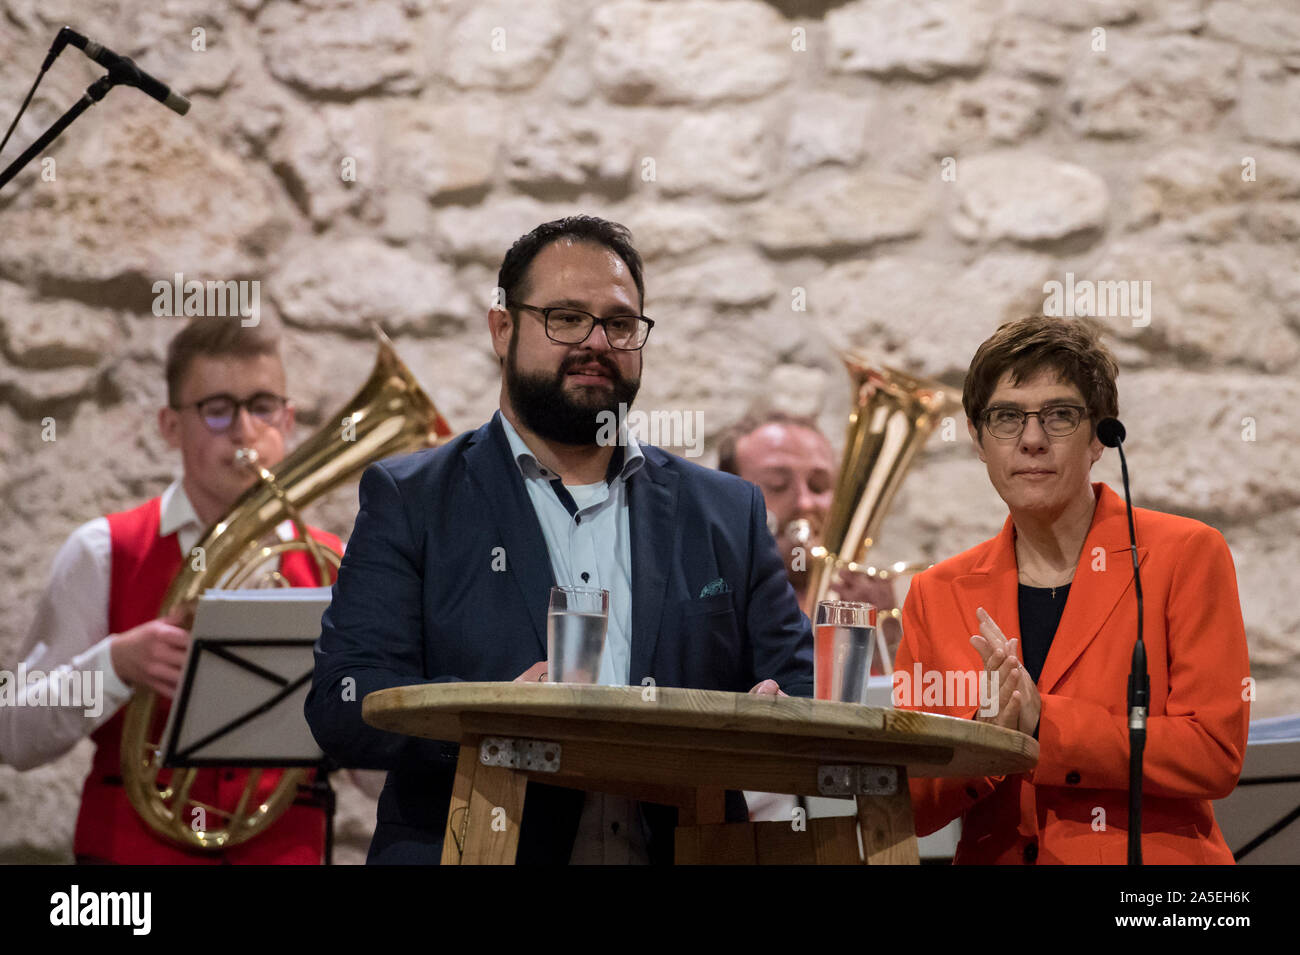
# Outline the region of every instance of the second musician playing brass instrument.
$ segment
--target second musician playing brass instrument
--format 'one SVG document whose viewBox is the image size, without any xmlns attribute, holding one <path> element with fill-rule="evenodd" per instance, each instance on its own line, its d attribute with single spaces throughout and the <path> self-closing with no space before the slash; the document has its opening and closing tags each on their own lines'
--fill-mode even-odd
<svg viewBox="0 0 1300 955">
<path fill-rule="evenodd" d="M 840 466 L 829 441 L 813 418 L 773 411 L 746 416 L 720 438 L 718 468 L 752 482 L 761 489 L 779 547 L 787 565 L 787 573 L 799 599 L 804 601 L 809 579 L 807 556 L 828 521 Z M 899 605 L 892 579 L 839 567 L 831 582 L 831 590 L 839 599 L 866 602 L 886 611 Z M 902 629 L 896 617 L 882 614 L 881 625 L 891 659 Z M 884 672 L 881 659 L 873 658 L 873 672 Z"/>
<path fill-rule="evenodd" d="M 91 521 L 77 529 L 60 550 L 23 649 L 26 668 L 55 677 L 88 672 L 102 691 L 94 709 L 31 706 L 0 709 L 0 761 L 24 770 L 55 759 L 89 734 L 97 744 L 92 766 L 84 786 L 73 847 L 79 861 L 127 864 L 319 864 L 324 853 L 325 819 L 321 807 L 294 805 L 263 837 L 217 855 L 201 855 L 183 850 L 147 827 L 128 800 L 121 773 L 122 708 L 138 688 L 169 697 L 174 692 L 189 640 L 177 617 L 158 619 L 162 597 L 206 527 L 219 519 L 257 479 L 235 456 L 250 447 L 268 467 L 280 462 L 295 419 L 276 336 L 265 326 L 243 327 L 239 318 L 197 318 L 181 329 L 169 345 L 166 369 L 168 406 L 158 412 L 158 426 L 167 443 L 181 453 L 182 475 L 161 494 L 135 509 Z M 208 774 L 212 790 L 193 793 L 214 805 L 224 805 L 242 791 L 247 771 Z M 299 553 L 281 567 L 285 577 L 294 584 L 317 585 L 319 571 Z M 325 548 L 342 550 L 337 537 L 314 529 L 310 532 Z M 263 786 L 275 786 L 273 773 L 265 773 Z"/>
<path fill-rule="evenodd" d="M 862 354 L 847 351 L 841 357 L 850 376 L 852 396 L 841 466 L 833 494 L 829 516 L 808 556 L 809 567 L 807 588 L 801 603 L 806 614 L 813 614 L 817 604 L 830 590 L 837 571 L 864 558 L 871 549 L 895 495 L 915 457 L 937 425 L 957 408 L 955 394 L 947 386 L 881 365 Z"/>
<path fill-rule="evenodd" d="M 317 543 L 302 519 L 302 510 L 335 487 L 354 479 L 370 462 L 404 451 L 433 446 L 450 435 L 450 428 L 404 364 L 385 335 L 376 328 L 379 352 L 370 375 L 357 391 L 326 423 L 277 465 L 262 462 L 257 448 L 237 448 L 234 461 L 256 475 L 258 481 L 205 533 L 194 548 L 204 559 L 185 562 L 167 589 L 158 612 L 165 616 L 185 611 L 209 589 L 290 586 L 300 580 L 331 580 L 339 559 L 336 552 Z M 187 767 L 162 771 L 156 759 L 166 715 L 153 690 L 138 688 L 123 713 L 120 778 L 132 807 L 152 831 L 180 847 L 206 853 L 223 853 L 253 839 L 264 839 L 298 798 L 311 773 L 303 769 L 255 769 L 249 773 L 220 773 L 216 802 L 212 795 L 214 769 Z M 275 540 L 275 531 L 287 524 L 288 539 Z"/>
</svg>

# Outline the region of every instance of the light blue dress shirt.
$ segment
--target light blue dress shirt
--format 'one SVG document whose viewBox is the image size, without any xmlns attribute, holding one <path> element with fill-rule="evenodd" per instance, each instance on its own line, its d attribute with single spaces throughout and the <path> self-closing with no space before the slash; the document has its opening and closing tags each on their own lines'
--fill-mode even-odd
<svg viewBox="0 0 1300 955">
<path fill-rule="evenodd" d="M 585 485 L 563 485 L 561 478 L 541 464 L 503 414 L 501 422 L 544 536 L 556 585 L 599 588 L 610 592 L 606 642 L 598 680 L 601 685 L 627 685 L 630 672 L 632 590 L 628 479 L 644 465 L 644 456 L 634 438 L 624 430 L 606 481 Z M 648 862 L 644 821 L 634 801 L 616 796 L 588 793 L 570 861 L 576 864 L 624 864 Z"/>
<path fill-rule="evenodd" d="M 644 465 L 644 456 L 634 438 L 627 434 L 620 468 L 617 455 L 612 465 L 618 470 L 606 481 L 588 485 L 563 485 L 559 476 L 542 466 L 504 415 L 501 422 L 545 538 L 556 585 L 597 588 L 610 591 L 606 647 L 598 681 L 602 685 L 626 685 L 629 681 L 631 642 L 631 551 L 627 480 Z"/>
</svg>

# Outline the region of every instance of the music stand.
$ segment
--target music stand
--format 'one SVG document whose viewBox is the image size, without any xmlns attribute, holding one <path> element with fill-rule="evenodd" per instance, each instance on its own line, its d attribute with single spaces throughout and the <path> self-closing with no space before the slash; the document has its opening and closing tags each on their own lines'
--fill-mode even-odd
<svg viewBox="0 0 1300 955">
<path fill-rule="evenodd" d="M 1249 864 L 1293 864 L 1300 854 L 1300 714 L 1253 721 L 1250 725 L 1249 739 L 1238 786 L 1230 795 L 1214 804 L 1215 815 L 1225 839 L 1233 850 L 1235 860 Z"/>
<path fill-rule="evenodd" d="M 199 600 L 191 641 L 177 696 L 171 707 L 162 738 L 164 768 L 238 767 L 243 768 L 312 768 L 318 770 L 312 790 L 327 814 L 325 863 L 332 863 L 335 796 L 328 775 L 335 768 L 317 744 L 303 715 L 313 669 L 312 647 L 319 632 L 320 617 L 330 600 L 330 588 L 295 588 L 252 591 L 210 591 Z"/>
</svg>

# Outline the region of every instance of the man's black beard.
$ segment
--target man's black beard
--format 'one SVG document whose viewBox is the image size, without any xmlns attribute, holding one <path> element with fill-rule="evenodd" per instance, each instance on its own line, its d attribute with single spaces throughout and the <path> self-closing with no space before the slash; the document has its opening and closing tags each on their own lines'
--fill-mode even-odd
<svg viewBox="0 0 1300 955">
<path fill-rule="evenodd" d="M 602 425 L 601 411 L 617 415 L 621 403 L 630 408 L 639 389 L 639 379 L 627 380 L 611 359 L 599 357 L 590 353 L 570 356 L 554 374 L 541 373 L 527 374 L 518 371 L 515 361 L 515 350 L 513 341 L 506 362 L 507 388 L 511 403 L 524 426 L 544 439 L 568 445 L 583 446 L 595 445 Z M 612 389 L 594 388 L 585 389 L 590 403 L 578 403 L 564 389 L 564 376 L 572 367 L 596 363 L 611 377 Z"/>
</svg>

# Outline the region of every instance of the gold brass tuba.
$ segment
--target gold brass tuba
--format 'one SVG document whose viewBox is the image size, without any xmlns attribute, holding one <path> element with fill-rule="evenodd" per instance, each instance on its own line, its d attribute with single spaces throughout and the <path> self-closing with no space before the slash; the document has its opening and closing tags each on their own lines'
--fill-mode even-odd
<svg viewBox="0 0 1300 955">
<path fill-rule="evenodd" d="M 182 607 L 191 619 L 194 602 L 207 588 L 241 586 L 262 565 L 286 552 L 306 548 L 325 582 L 341 558 L 312 540 L 298 509 L 361 473 L 368 464 L 391 455 L 437 445 L 451 436 L 451 429 L 400 359 L 386 335 L 376 328 L 380 348 L 372 374 L 354 397 L 331 419 L 276 467 L 275 474 L 260 465 L 251 451 L 242 457 L 261 479 L 238 500 L 227 515 L 208 530 L 199 543 L 204 559 L 197 571 L 189 561 L 173 581 L 163 601 L 160 617 Z M 183 848 L 214 851 L 237 845 L 263 832 L 289 807 L 308 771 L 301 769 L 286 770 L 266 801 L 254 802 L 263 770 L 253 769 L 233 811 L 202 804 L 203 814 L 223 817 L 221 823 L 195 831 L 189 820 L 190 791 L 200 769 L 173 769 L 168 783 L 160 783 L 161 743 L 152 737 L 161 732 L 155 692 L 137 689 L 126 708 L 121 746 L 122 778 L 130 802 L 151 830 Z M 263 546 L 262 542 L 286 517 L 295 524 L 296 539 Z M 276 570 L 271 572 L 273 583 L 287 584 Z"/>
<path fill-rule="evenodd" d="M 940 420 L 960 410 L 960 397 L 948 386 L 874 364 L 868 357 L 854 351 L 841 355 L 852 380 L 853 409 L 849 415 L 844 452 L 829 514 L 820 539 L 809 551 L 808 578 L 802 609 L 811 617 L 817 605 L 830 591 L 835 571 L 846 566 L 854 570 L 872 570 L 859 565 L 873 544 L 894 496 L 914 458 Z M 921 569 L 925 564 L 896 564 L 875 575 L 882 578 Z M 811 541 L 811 526 L 800 520 L 788 531 L 795 540 Z"/>
</svg>

